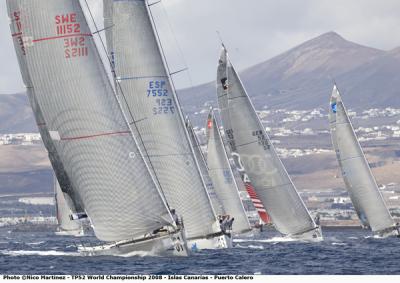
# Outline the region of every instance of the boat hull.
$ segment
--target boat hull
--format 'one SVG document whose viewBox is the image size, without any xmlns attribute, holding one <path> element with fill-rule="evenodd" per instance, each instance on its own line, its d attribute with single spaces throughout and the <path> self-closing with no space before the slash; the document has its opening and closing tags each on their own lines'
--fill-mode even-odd
<svg viewBox="0 0 400 283">
<path fill-rule="evenodd" d="M 374 233 L 374 237 L 377 238 L 381 238 L 396 237 L 400 237 L 400 228 L 399 226 L 395 226 L 387 229 L 375 232 Z"/>
<path fill-rule="evenodd" d="M 210 249 L 221 249 L 232 248 L 233 244 L 232 237 L 230 237 L 226 235 L 220 235 L 210 238 L 203 238 L 187 240 L 187 244 L 189 249 L 193 252 L 195 252 L 199 250 Z"/>
<path fill-rule="evenodd" d="M 313 229 L 300 234 L 294 235 L 289 235 L 286 237 L 293 239 L 302 241 L 313 242 L 319 242 L 323 241 L 323 235 L 322 237 L 321 227 L 317 227 L 316 229 Z"/>
<path fill-rule="evenodd" d="M 155 238 L 143 239 L 128 241 L 123 241 L 115 243 L 96 246 L 92 247 L 78 246 L 78 251 L 85 256 L 119 256 L 123 257 L 140 256 L 188 256 L 189 254 L 182 232 L 164 235 Z"/>
</svg>

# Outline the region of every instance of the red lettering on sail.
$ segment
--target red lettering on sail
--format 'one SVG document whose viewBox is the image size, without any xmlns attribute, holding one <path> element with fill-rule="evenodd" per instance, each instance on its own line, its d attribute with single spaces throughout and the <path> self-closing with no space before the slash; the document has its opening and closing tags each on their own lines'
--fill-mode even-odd
<svg viewBox="0 0 400 283">
<path fill-rule="evenodd" d="M 22 28 L 20 12 L 19 11 L 15 11 L 14 13 L 13 11 L 13 19 L 15 23 L 16 31 L 16 32 L 12 34 L 12 37 L 15 37 L 21 49 L 22 55 L 26 55 L 26 51 L 23 40 L 22 35 Z"/>
<path fill-rule="evenodd" d="M 86 46 L 86 42 L 85 35 L 81 34 L 81 26 L 79 22 L 77 22 L 77 17 L 76 13 L 68 13 L 68 14 L 55 15 L 56 32 L 57 36 L 64 37 L 64 52 L 65 58 L 69 59 L 76 57 L 88 56 L 88 49 Z"/>
</svg>

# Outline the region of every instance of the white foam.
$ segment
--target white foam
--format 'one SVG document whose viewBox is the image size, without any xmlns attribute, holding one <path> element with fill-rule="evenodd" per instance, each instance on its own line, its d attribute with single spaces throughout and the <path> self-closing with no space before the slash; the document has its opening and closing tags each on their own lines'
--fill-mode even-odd
<svg viewBox="0 0 400 283">
<path fill-rule="evenodd" d="M 265 248 L 261 245 L 249 245 L 248 248 L 253 249 L 258 249 L 262 250 Z"/>
<path fill-rule="evenodd" d="M 245 246 L 238 244 L 234 246 L 237 248 L 244 248 L 257 249 L 262 250 L 265 248 L 261 245 L 251 245 Z"/>
<path fill-rule="evenodd" d="M 41 241 L 37 242 L 27 243 L 27 245 L 40 245 L 46 242 L 44 241 Z"/>
<path fill-rule="evenodd" d="M 384 239 L 385 237 L 378 235 L 373 235 L 372 238 L 377 239 Z"/>
<path fill-rule="evenodd" d="M 266 239 L 234 239 L 233 242 L 239 242 L 237 243 L 244 242 L 251 242 L 268 243 L 286 242 L 300 241 L 299 239 L 295 239 L 287 237 L 272 237 L 274 238 Z"/>
<path fill-rule="evenodd" d="M 18 250 L 12 251 L 8 250 L 2 250 L 0 253 L 4 255 L 19 256 L 33 255 L 46 256 L 80 256 L 80 254 L 76 252 L 70 252 L 54 251 L 48 250 L 50 251 L 38 251 Z"/>
<path fill-rule="evenodd" d="M 345 243 L 341 243 L 333 242 L 332 245 L 342 246 L 346 246 L 348 244 Z"/>
<path fill-rule="evenodd" d="M 135 256 L 142 257 L 152 256 L 156 257 L 157 255 L 151 252 L 138 251 L 135 251 L 131 252 L 127 254 L 116 255 L 114 256 L 125 257 L 137 257 Z"/>
</svg>

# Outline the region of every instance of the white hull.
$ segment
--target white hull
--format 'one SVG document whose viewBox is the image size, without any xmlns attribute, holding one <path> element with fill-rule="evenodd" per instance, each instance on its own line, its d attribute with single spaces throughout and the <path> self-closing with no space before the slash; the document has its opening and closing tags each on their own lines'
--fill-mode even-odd
<svg viewBox="0 0 400 283">
<path fill-rule="evenodd" d="M 379 238 L 396 237 L 400 237 L 400 227 L 392 227 L 394 228 L 389 228 L 385 230 L 375 232 L 374 235 L 375 238 Z"/>
<path fill-rule="evenodd" d="M 79 246 L 78 250 L 82 255 L 89 256 L 120 256 L 124 257 L 139 256 L 187 256 L 189 255 L 184 238 L 181 232 L 178 233 L 161 235 L 155 238 L 150 238 L 146 239 L 121 241 L 116 243 L 91 247 Z"/>
<path fill-rule="evenodd" d="M 322 237 L 321 227 L 318 227 L 318 228 L 311 230 L 301 234 L 295 235 L 288 235 L 287 238 L 289 238 L 302 241 L 313 242 L 319 242 L 323 241 L 323 235 Z"/>
<path fill-rule="evenodd" d="M 188 248 L 189 249 L 194 252 L 199 250 L 208 249 L 220 249 L 231 248 L 233 247 L 232 238 L 233 237 L 229 237 L 226 235 L 221 235 L 211 238 L 203 238 L 197 239 L 187 240 L 187 244 Z"/>
</svg>

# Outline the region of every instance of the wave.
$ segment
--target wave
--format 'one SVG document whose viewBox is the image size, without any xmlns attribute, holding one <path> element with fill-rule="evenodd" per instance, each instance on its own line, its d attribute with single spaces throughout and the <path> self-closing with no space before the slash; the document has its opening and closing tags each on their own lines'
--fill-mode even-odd
<svg viewBox="0 0 400 283">
<path fill-rule="evenodd" d="M 234 248 L 243 248 L 247 249 L 247 248 L 251 249 L 255 249 L 262 250 L 264 249 L 264 246 L 260 245 L 251 245 L 245 246 L 238 244 L 234 246 L 236 247 Z"/>
<path fill-rule="evenodd" d="M 12 251 L 8 250 L 2 250 L 0 253 L 4 255 L 17 256 L 28 256 L 32 255 L 47 256 L 82 256 L 77 252 L 70 252 L 54 251 L 50 250 L 46 251 L 40 251 L 16 250 Z"/>
<path fill-rule="evenodd" d="M 295 239 L 287 237 L 272 237 L 274 238 L 266 239 L 233 239 L 233 242 L 239 242 L 237 243 L 244 242 L 252 242 L 269 243 L 286 242 L 302 241 L 299 239 Z"/>
<path fill-rule="evenodd" d="M 37 245 L 40 245 L 46 242 L 44 241 L 41 241 L 37 242 L 27 243 L 27 245 L 35 245 L 33 246 Z"/>
<path fill-rule="evenodd" d="M 347 244 L 346 243 L 338 242 L 333 242 L 332 245 L 343 246 L 347 246 Z"/>
</svg>

